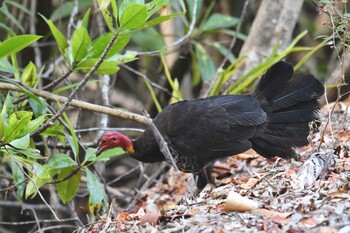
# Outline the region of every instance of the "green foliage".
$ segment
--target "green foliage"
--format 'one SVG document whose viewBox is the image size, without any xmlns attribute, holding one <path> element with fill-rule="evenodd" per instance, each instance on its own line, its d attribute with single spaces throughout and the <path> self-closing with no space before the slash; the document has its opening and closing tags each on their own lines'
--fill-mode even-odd
<svg viewBox="0 0 350 233">
<path fill-rule="evenodd" d="M 75 196 L 78 191 L 79 186 L 82 175 L 82 171 L 78 170 L 76 172 L 74 167 L 65 167 L 67 168 L 62 168 L 58 176 L 58 179 L 61 180 L 69 176 L 70 176 L 70 178 L 58 183 L 57 186 L 58 195 L 64 204 L 72 200 Z M 72 176 L 70 175 L 73 174 Z"/>
<path fill-rule="evenodd" d="M 74 1 L 65 1 L 65 2 L 55 9 L 51 15 L 50 19 L 54 22 L 55 22 L 60 19 L 70 16 L 73 10 L 74 6 Z M 88 7 L 91 6 L 92 2 L 92 0 L 79 0 L 79 2 L 78 7 L 79 11 Z"/>
<path fill-rule="evenodd" d="M 335 1 L 325 0 L 321 0 L 317 2 L 319 12 L 325 12 L 330 17 L 331 23 L 328 25 L 332 32 L 331 36 L 326 38 L 332 38 L 334 47 L 336 42 L 334 41 L 339 40 L 341 45 L 350 48 L 350 14 L 348 10 L 348 1 Z"/>
<path fill-rule="evenodd" d="M 41 81 L 41 72 L 32 61 L 20 68 L 21 63 L 17 61 L 17 53 L 42 37 L 37 35 L 15 35 L 11 36 L 0 44 L 0 72 L 10 73 L 15 79 L 0 77 L 0 82 L 15 85 L 21 92 L 7 91 L 4 96 L 0 94 L 0 104 L 2 108 L 0 120 L 0 155 L 4 157 L 3 161 L 10 165 L 19 201 L 25 198 L 33 198 L 40 192 L 40 188 L 48 184 L 55 184 L 58 196 L 64 204 L 70 201 L 75 197 L 81 183 L 82 176 L 87 176 L 87 186 L 89 193 L 89 203 L 91 211 L 100 209 L 102 205 L 107 206 L 107 196 L 101 183 L 88 167 L 99 161 L 107 161 L 111 158 L 125 153 L 121 148 L 106 151 L 96 157 L 96 149 L 88 148 L 85 152 L 68 116 L 64 113 L 54 123 L 39 135 L 42 139 L 43 145 L 39 149 L 31 136 L 53 115 L 48 103 L 31 92 Z M 42 21 L 45 21 L 57 45 L 59 53 L 64 58 L 64 64 L 70 72 L 82 72 L 87 73 L 96 68 L 95 74 L 113 74 L 119 71 L 119 65 L 135 60 L 137 53 L 133 51 L 123 51 L 130 42 L 134 33 L 145 32 L 155 32 L 152 27 L 180 15 L 181 13 L 159 16 L 155 15 L 160 9 L 168 4 L 169 0 L 154 0 L 147 3 L 138 0 L 122 1 L 119 6 L 115 0 L 98 0 L 98 5 L 109 31 L 92 39 L 92 35 L 89 28 L 90 9 L 86 10 L 78 24 L 72 31 L 71 38 L 64 34 L 62 28 L 58 26 L 57 20 L 69 16 L 74 6 L 73 0 L 66 2 L 60 7 L 54 11 L 50 20 L 41 15 Z M 48 140 L 60 143 L 70 150 L 65 153 L 53 153 L 47 146 Z M 76 87 L 78 84 L 74 83 L 51 92 L 57 93 Z M 79 1 L 79 9 L 85 9 L 91 4 L 91 0 Z M 171 82 L 174 89 L 179 89 L 179 83 L 175 80 Z M 86 153 L 82 163 L 80 155 Z M 160 43 L 159 49 L 163 49 L 164 43 Z M 159 35 L 158 39 L 162 39 Z"/>
<path fill-rule="evenodd" d="M 69 45 L 67 40 L 57 27 L 54 25 L 52 21 L 47 19 L 42 15 L 40 14 L 42 18 L 43 18 L 50 28 L 51 31 L 57 43 L 59 49 L 62 55 L 64 54 L 65 50 Z"/>
<path fill-rule="evenodd" d="M 216 72 L 216 68 L 214 62 L 206 49 L 201 44 L 197 43 L 195 45 L 195 52 L 196 58 L 199 68 L 203 81 L 208 81 L 213 78 Z"/>
<path fill-rule="evenodd" d="M 202 31 L 208 31 L 215 30 L 219 29 L 232 27 L 236 26 L 239 22 L 239 19 L 235 17 L 230 16 L 216 13 L 215 13 L 211 15 L 210 15 L 208 19 L 204 22 L 204 24 L 201 28 Z"/>
<path fill-rule="evenodd" d="M 85 170 L 87 177 L 87 187 L 90 194 L 89 199 L 89 207 L 91 212 L 95 212 L 91 210 L 97 209 L 98 211 L 101 207 L 102 201 L 106 201 L 107 197 L 106 198 L 106 194 L 102 185 L 98 180 L 96 176 L 87 168 Z"/>
<path fill-rule="evenodd" d="M 72 37 L 72 42 L 71 40 L 72 46 L 72 51 L 73 61 L 75 62 L 79 62 L 85 58 L 87 56 L 89 47 L 90 47 L 91 41 L 90 37 L 89 37 L 87 29 L 81 26 L 76 30 L 75 31 Z"/>
<path fill-rule="evenodd" d="M 0 58 L 9 56 L 14 54 L 20 51 L 28 46 L 41 38 L 41 36 L 33 35 L 22 35 L 18 36 L 15 36 L 6 40 L 0 44 Z"/>
<path fill-rule="evenodd" d="M 133 29 L 139 27 L 144 23 L 145 23 L 148 17 L 147 7 L 145 5 L 139 4 L 132 4 L 127 7 L 126 7 L 121 16 L 120 21 L 120 27 L 126 29 Z"/>
<path fill-rule="evenodd" d="M 31 12 L 23 5 L 14 0 L 7 0 L 0 9 L 0 19 L 3 17 L 9 19 L 13 24 L 13 25 L 21 31 L 22 34 L 25 31 L 20 21 L 13 16 L 9 10 L 8 6 L 7 5 L 11 6 L 24 13 L 25 15 L 25 17 L 31 16 L 32 14 L 32 12 Z M 15 34 L 13 30 L 6 25 L 0 21 L 0 27 L 1 27 L 7 30 L 10 34 L 14 36 Z"/>
<path fill-rule="evenodd" d="M 28 87 L 35 87 L 38 83 L 37 72 L 36 67 L 31 61 L 25 68 L 22 73 L 21 79 L 22 83 L 23 84 Z"/>
</svg>

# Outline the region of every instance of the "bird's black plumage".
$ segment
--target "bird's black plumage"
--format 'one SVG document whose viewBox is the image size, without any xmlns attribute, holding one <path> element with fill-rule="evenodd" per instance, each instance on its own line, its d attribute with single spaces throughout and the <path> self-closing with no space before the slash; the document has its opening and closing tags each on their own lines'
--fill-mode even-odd
<svg viewBox="0 0 350 233">
<path fill-rule="evenodd" d="M 290 158 L 294 155 L 293 147 L 303 146 L 308 143 L 307 138 L 309 131 L 309 123 L 317 119 L 317 112 L 319 108 L 317 100 L 324 92 L 324 87 L 313 75 L 306 75 L 293 78 L 293 68 L 289 63 L 279 62 L 271 67 L 262 77 L 253 94 L 249 95 L 226 95 L 188 101 L 181 101 L 167 107 L 155 117 L 153 121 L 169 146 L 178 168 L 182 171 L 198 174 L 201 178 L 196 185 L 201 186 L 207 184 L 203 179 L 205 172 L 204 168 L 218 159 L 243 152 L 251 148 L 263 156 L 269 158 L 275 156 Z M 158 143 L 153 135 L 152 129 L 148 128 L 133 144 L 135 151 L 134 158 L 144 162 L 157 162 L 166 160 L 164 156 L 160 151 Z"/>
</svg>

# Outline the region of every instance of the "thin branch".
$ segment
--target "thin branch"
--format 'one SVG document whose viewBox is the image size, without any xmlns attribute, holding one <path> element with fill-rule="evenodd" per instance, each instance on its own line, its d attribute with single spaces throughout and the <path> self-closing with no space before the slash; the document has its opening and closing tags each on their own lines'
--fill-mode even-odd
<svg viewBox="0 0 350 233">
<path fill-rule="evenodd" d="M 49 210 L 48 206 L 45 204 L 33 204 L 23 203 L 16 201 L 8 201 L 0 200 L 0 206 L 10 208 L 28 208 L 37 210 L 41 211 L 45 210 Z M 56 205 L 52 205 L 51 208 L 58 211 L 66 213 L 68 213 L 68 209 L 64 206 L 60 205 L 54 206 Z M 59 222 L 61 220 L 54 220 L 52 221 L 57 221 Z"/>
<path fill-rule="evenodd" d="M 63 228 L 72 228 L 76 229 L 76 226 L 74 225 L 62 224 L 64 225 L 51 226 L 43 228 L 40 230 L 34 232 L 37 233 L 35 232 L 39 233 L 46 232 L 50 230 L 59 230 L 61 232 Z"/>
<path fill-rule="evenodd" d="M 53 81 L 49 84 L 43 87 L 42 90 L 49 90 L 56 86 L 61 82 L 67 78 L 68 78 L 71 73 L 72 73 L 71 69 L 70 71 L 66 72 L 63 76 Z"/>
<path fill-rule="evenodd" d="M 144 131 L 144 129 L 136 128 L 114 127 L 107 127 L 103 128 L 99 127 L 92 127 L 88 128 L 85 128 L 75 129 L 75 132 L 80 132 L 78 133 L 83 132 L 100 131 L 98 130 L 107 131 L 120 131 L 118 132 L 125 131 L 130 131 L 143 133 Z"/>
<path fill-rule="evenodd" d="M 131 120 L 139 122 L 143 124 L 147 124 L 147 118 L 141 115 L 127 112 L 125 111 L 120 110 L 94 104 L 88 103 L 88 102 L 72 99 L 70 103 L 69 102 L 70 106 L 101 113 L 103 113 L 128 120 Z M 69 100 L 67 99 L 69 98 L 58 95 L 53 94 L 49 92 L 44 91 L 32 88 L 27 88 L 27 90 L 34 94 L 34 95 L 42 97 L 49 100 L 57 101 L 61 103 L 65 103 Z M 10 90 L 19 92 L 23 92 L 24 91 L 15 85 L 6 83 L 0 83 L 0 90 Z"/>
<path fill-rule="evenodd" d="M 102 102 L 104 106 L 109 106 L 110 104 L 108 92 L 109 91 L 110 77 L 109 75 L 103 75 L 102 80 L 101 88 L 101 92 Z M 106 128 L 108 125 L 108 117 L 106 114 L 102 114 L 101 116 L 100 123 L 100 127 L 102 128 Z M 102 129 L 98 132 L 97 138 L 100 138 L 104 132 Z"/>
<path fill-rule="evenodd" d="M 69 218 L 65 219 L 61 219 L 60 221 L 53 219 L 39 219 L 40 223 L 51 223 L 64 222 L 75 221 L 79 221 L 78 219 L 74 218 Z M 14 222 L 0 222 L 0 225 L 25 225 L 34 224 L 37 222 L 34 220 L 30 221 L 26 221 Z M 16 203 L 18 203 L 17 201 Z"/>
<path fill-rule="evenodd" d="M 159 145 L 160 150 L 165 157 L 168 162 L 173 165 L 176 170 L 179 171 L 178 167 L 172 154 L 171 153 L 167 143 L 161 134 L 158 129 L 150 118 L 147 118 L 148 122 L 148 125 L 152 131 L 154 136 L 156 140 Z M 144 109 L 144 113 L 147 117 L 148 115 L 147 113 Z"/>
</svg>

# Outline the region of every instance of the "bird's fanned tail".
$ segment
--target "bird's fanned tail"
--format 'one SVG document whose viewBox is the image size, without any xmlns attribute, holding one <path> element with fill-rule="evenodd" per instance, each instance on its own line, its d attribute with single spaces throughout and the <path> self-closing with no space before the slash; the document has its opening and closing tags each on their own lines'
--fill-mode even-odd
<svg viewBox="0 0 350 233">
<path fill-rule="evenodd" d="M 268 115 L 268 120 L 258 131 L 256 135 L 251 140 L 253 149 L 263 156 L 269 158 L 275 156 L 286 158 L 294 157 L 293 147 L 299 147 L 308 144 L 307 135 L 308 137 L 310 123 L 317 121 L 317 114 L 319 109 L 319 105 L 317 101 L 324 93 L 324 86 L 312 75 L 306 75 L 297 77 L 293 77 L 293 67 L 289 63 L 283 62 L 279 62 L 270 68 L 262 78 L 258 84 L 254 95 L 260 102 L 262 108 Z"/>
</svg>

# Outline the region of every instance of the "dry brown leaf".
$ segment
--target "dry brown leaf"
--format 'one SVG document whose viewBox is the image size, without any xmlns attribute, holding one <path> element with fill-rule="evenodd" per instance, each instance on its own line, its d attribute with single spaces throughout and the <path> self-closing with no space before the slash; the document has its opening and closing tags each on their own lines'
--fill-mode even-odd
<svg viewBox="0 0 350 233">
<path fill-rule="evenodd" d="M 259 181 L 259 179 L 251 177 L 246 183 L 242 184 L 241 183 L 241 188 L 245 190 L 248 190 L 256 186 Z"/>
<path fill-rule="evenodd" d="M 255 151 L 251 149 L 247 151 L 246 152 L 235 155 L 235 158 L 241 160 L 247 160 L 254 159 L 260 157 L 260 155 L 255 152 Z"/>
<path fill-rule="evenodd" d="M 128 221 L 132 219 L 131 215 L 127 213 L 123 212 L 118 214 L 118 219 Z"/>
<path fill-rule="evenodd" d="M 149 223 L 153 225 L 157 225 L 158 224 L 158 220 L 161 215 L 160 213 L 147 213 L 145 214 L 139 218 L 140 220 L 140 224 L 142 225 L 146 223 Z"/>
<path fill-rule="evenodd" d="M 260 214 L 263 215 L 270 217 L 279 216 L 277 217 L 285 218 L 289 217 L 292 213 L 288 212 L 280 212 L 273 210 L 269 210 L 264 208 L 260 208 L 262 209 L 259 209 Z"/>
</svg>

